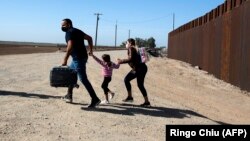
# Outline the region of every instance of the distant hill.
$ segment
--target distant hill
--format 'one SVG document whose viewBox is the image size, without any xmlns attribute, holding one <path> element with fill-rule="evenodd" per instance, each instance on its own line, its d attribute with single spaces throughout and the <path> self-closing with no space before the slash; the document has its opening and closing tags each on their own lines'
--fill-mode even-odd
<svg viewBox="0 0 250 141">
<path fill-rule="evenodd" d="M 51 47 L 55 47 L 66 46 L 66 44 L 62 44 L 48 43 L 44 43 L 30 42 L 24 42 L 10 41 L 0 41 L 0 44 L 3 45 L 12 45 L 16 46 L 14 45 L 19 46 L 44 46 L 49 47 L 47 46 Z"/>
<path fill-rule="evenodd" d="M 15 46 L 32 46 L 37 47 L 35 46 L 40 47 L 58 47 L 63 48 L 61 47 L 66 47 L 66 44 L 62 44 L 50 43 L 46 43 L 30 42 L 26 42 L 10 41 L 0 41 L 0 45 Z M 99 45 L 101 46 L 97 46 L 97 48 L 100 48 L 113 49 L 116 47 L 113 46 L 107 46 Z M 125 47 L 117 47 L 115 48 L 118 49 L 125 49 Z M 95 50 L 95 47 L 94 48 Z"/>
<path fill-rule="evenodd" d="M 27 42 L 6 41 L 5 41 L 0 41 L 0 55 L 6 55 L 17 54 L 21 54 L 40 53 L 45 53 L 52 52 L 61 51 L 65 52 L 66 48 L 66 44 L 45 43 Z M 124 50 L 127 48 L 123 47 L 104 46 L 96 46 L 98 47 L 93 47 L 93 50 L 96 51 L 101 51 L 118 50 Z"/>
</svg>

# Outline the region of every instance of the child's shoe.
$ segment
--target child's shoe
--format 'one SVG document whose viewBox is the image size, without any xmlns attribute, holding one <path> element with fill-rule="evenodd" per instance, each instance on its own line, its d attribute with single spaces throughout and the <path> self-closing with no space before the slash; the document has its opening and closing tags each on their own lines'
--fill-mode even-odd
<svg viewBox="0 0 250 141">
<path fill-rule="evenodd" d="M 109 101 L 105 100 L 101 101 L 101 104 L 110 104 Z"/>
<path fill-rule="evenodd" d="M 110 100 L 112 100 L 114 97 L 115 93 L 112 92 L 110 93 L 111 95 L 109 99 Z"/>
</svg>

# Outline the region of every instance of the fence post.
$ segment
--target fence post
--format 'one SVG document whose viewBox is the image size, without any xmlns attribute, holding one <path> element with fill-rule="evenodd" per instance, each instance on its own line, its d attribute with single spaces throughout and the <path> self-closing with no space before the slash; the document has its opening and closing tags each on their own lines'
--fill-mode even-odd
<svg viewBox="0 0 250 141">
<path fill-rule="evenodd" d="M 231 11 L 233 6 L 233 2 L 232 4 L 233 1 L 231 0 L 227 0 L 227 11 Z"/>
<path fill-rule="evenodd" d="M 241 5 L 242 1 L 243 0 L 236 0 L 236 6 L 234 7 L 239 7 Z"/>
</svg>

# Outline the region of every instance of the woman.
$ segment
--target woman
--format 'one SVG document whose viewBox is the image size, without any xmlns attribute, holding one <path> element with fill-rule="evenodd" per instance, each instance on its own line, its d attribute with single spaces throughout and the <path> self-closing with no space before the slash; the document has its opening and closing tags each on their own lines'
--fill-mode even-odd
<svg viewBox="0 0 250 141">
<path fill-rule="evenodd" d="M 137 50 L 135 46 L 135 40 L 131 38 L 127 40 L 126 47 L 128 51 L 128 58 L 126 59 L 118 59 L 118 63 L 121 64 L 128 63 L 129 65 L 132 69 L 127 75 L 124 80 L 125 84 L 128 94 L 127 98 L 122 101 L 127 102 L 132 102 L 133 100 L 132 94 L 130 81 L 136 78 L 137 78 L 137 84 L 144 98 L 144 103 L 139 106 L 148 107 L 150 106 L 150 103 L 148 99 L 147 92 L 144 86 L 144 81 L 147 71 L 147 67 L 145 63 L 141 63 L 140 57 L 137 52 Z"/>
</svg>

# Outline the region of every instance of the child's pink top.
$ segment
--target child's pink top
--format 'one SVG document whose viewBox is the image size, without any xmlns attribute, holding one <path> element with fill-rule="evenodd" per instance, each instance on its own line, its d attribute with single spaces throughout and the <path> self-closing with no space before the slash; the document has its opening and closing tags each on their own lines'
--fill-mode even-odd
<svg viewBox="0 0 250 141">
<path fill-rule="evenodd" d="M 102 64 L 102 75 L 105 77 L 111 77 L 112 75 L 113 68 L 114 69 L 118 69 L 120 65 L 121 64 L 116 64 L 112 62 L 111 61 L 111 66 L 109 67 L 106 62 L 105 62 L 101 60 L 95 56 L 93 55 L 94 60 L 96 60 L 101 66 Z"/>
</svg>

